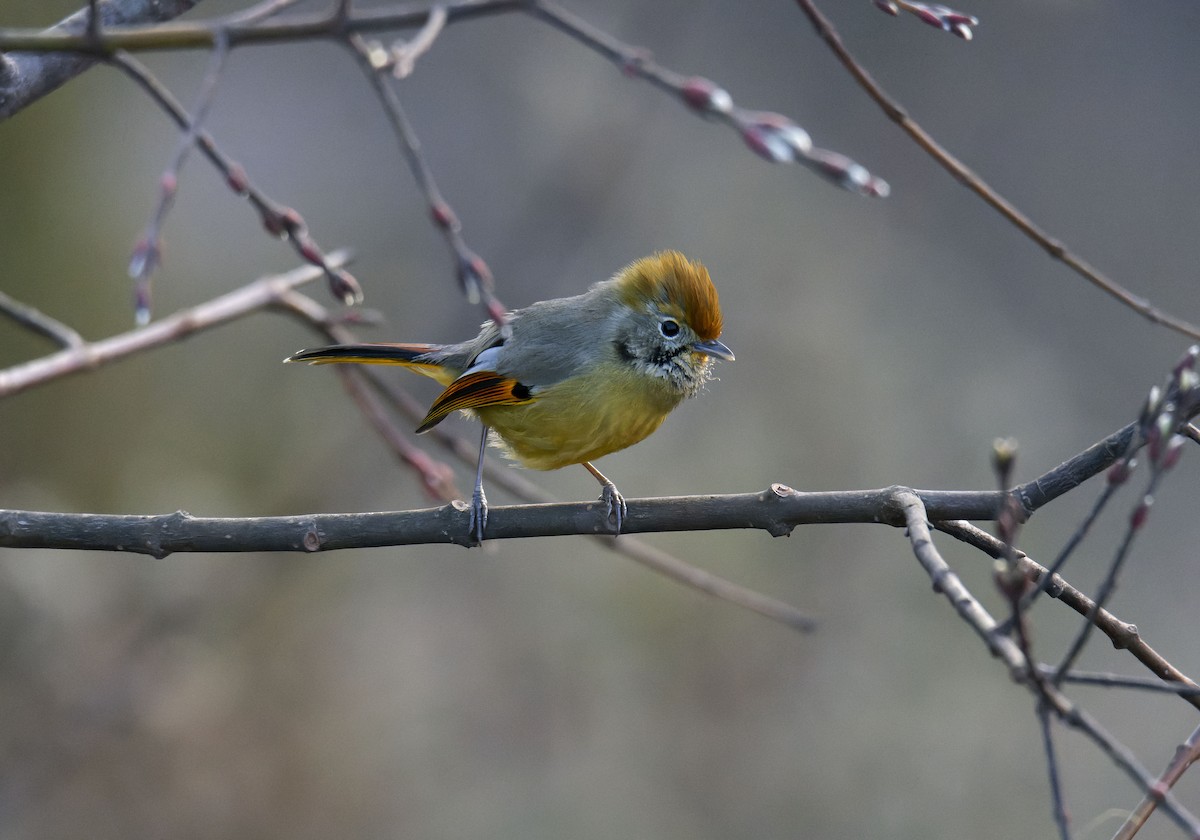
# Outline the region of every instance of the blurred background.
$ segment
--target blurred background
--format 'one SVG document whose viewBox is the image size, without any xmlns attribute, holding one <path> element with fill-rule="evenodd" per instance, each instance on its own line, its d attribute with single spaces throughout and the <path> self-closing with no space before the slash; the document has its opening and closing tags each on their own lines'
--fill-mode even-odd
<svg viewBox="0 0 1200 840">
<path fill-rule="evenodd" d="M 429 546 L 302 555 L 176 555 L 163 560 L 114 554 L 0 550 L 0 834 L 4 837 L 884 838 L 1049 837 L 1054 832 L 1033 702 L 935 594 L 899 531 L 879 526 L 805 526 L 784 540 L 756 532 L 650 535 L 648 543 L 814 613 L 821 630 L 807 637 L 671 583 L 585 539 L 511 541 L 478 550 Z M 883 486 L 990 490 L 989 445 L 1001 434 L 1021 441 L 1017 480 L 1029 480 L 1128 422 L 1188 342 L 1141 319 L 1054 262 L 941 170 L 866 99 L 790 2 L 569 1 L 569 8 L 680 72 L 713 78 L 743 106 L 789 114 L 822 146 L 850 155 L 893 186 L 883 202 L 844 193 L 806 171 L 759 160 L 737 138 L 536 20 L 514 13 L 449 26 L 399 90 L 443 190 L 510 307 L 577 292 L 638 256 L 670 246 L 706 263 L 718 283 L 735 362 L 648 441 L 599 463 L 628 496 L 759 491 L 776 480 L 809 491 Z M 972 44 L 862 3 L 826 5 L 850 48 L 927 129 L 1030 216 L 1133 291 L 1195 323 L 1199 238 L 1197 7 L 976 0 L 962 9 L 983 19 Z M 281 366 L 282 357 L 322 340 L 290 318 L 265 314 L 0 402 L 0 508 L 237 516 L 418 508 L 432 503 L 365 424 L 330 370 Z M 366 80 L 343 48 L 309 43 L 235 50 L 206 126 L 267 194 L 300 210 L 322 248 L 353 247 L 368 306 L 387 317 L 364 340 L 454 341 L 472 334 L 483 316 L 457 294 L 452 265 Z M 132 328 L 129 253 L 150 215 L 177 131 L 121 73 L 99 67 L 0 126 L 0 289 L 97 339 Z M 155 313 L 164 316 L 298 263 L 199 156 L 191 158 L 165 231 L 165 264 L 155 277 Z M 1196 458 L 1189 452 L 1160 495 L 1112 608 L 1186 673 L 1198 674 Z M 1174 699 L 1082 688 L 1072 693 L 1157 773 L 1195 724 L 1195 710 Z M 1083 737 L 1058 728 L 1064 786 L 1078 837 L 1108 837 L 1140 794 Z M 1100 490 L 1095 480 L 1037 514 L 1020 538 L 1034 559 L 1049 562 Z M 1142 485 L 1138 476 L 1065 572 L 1075 585 L 1094 590 Z M 186 104 L 194 99 L 206 54 L 141 55 Z M 1035 610 L 1035 646 L 1052 662 L 1076 625 L 1064 606 L 1045 602 Z M 44 26 L 77 9 L 78 1 L 5 0 L 0 26 Z M 947 557 L 992 610 L 1000 610 L 987 559 L 939 539 Z M 0 321 L 0 368 L 50 352 L 49 343 Z M 530 476 L 564 500 L 594 497 L 593 479 L 574 469 Z M 1095 641 L 1082 666 L 1139 674 L 1132 660 Z M 1140 837 L 1177 837 L 1157 815 Z M 213 0 L 195 10 L 205 18 L 241 5 Z M 436 386 L 396 371 L 425 400 Z M 1200 810 L 1191 776 L 1179 796 Z M 457 465 L 459 487 L 469 492 L 471 469 Z"/>
</svg>

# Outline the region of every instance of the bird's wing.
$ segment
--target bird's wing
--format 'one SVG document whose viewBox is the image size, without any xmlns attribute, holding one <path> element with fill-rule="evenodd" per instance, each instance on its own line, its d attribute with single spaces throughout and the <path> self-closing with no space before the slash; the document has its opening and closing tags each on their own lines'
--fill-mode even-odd
<svg viewBox="0 0 1200 840">
<path fill-rule="evenodd" d="M 464 374 L 451 383 L 435 400 L 421 424 L 416 431 L 422 433 L 433 427 L 455 410 L 477 409 L 490 406 L 527 404 L 534 400 L 529 388 L 515 379 L 490 370 L 474 370 Z"/>
</svg>

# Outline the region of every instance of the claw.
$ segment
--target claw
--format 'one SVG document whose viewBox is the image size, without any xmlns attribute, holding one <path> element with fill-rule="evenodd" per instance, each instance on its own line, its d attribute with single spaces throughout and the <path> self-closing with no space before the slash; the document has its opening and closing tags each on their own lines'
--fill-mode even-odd
<svg viewBox="0 0 1200 840">
<path fill-rule="evenodd" d="M 469 532 L 474 540 L 474 545 L 478 546 L 483 542 L 487 520 L 488 510 L 487 501 L 482 486 L 477 486 L 472 496 L 469 521 Z"/>
<path fill-rule="evenodd" d="M 613 524 L 612 530 L 615 537 L 621 533 L 623 522 L 628 512 L 625 500 L 612 481 L 606 477 L 589 462 L 584 461 L 582 465 L 594 476 L 601 485 L 602 489 L 601 500 L 606 505 L 606 520 Z"/>
<path fill-rule="evenodd" d="M 613 523 L 613 532 L 614 536 L 621 534 L 623 522 L 628 513 L 627 505 L 623 496 L 614 484 L 610 482 L 602 486 L 601 500 L 605 503 L 607 519 Z"/>
</svg>

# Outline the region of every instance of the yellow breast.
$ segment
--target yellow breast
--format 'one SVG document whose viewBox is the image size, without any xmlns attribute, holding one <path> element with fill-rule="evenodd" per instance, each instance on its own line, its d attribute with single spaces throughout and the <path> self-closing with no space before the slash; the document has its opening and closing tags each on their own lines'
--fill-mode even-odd
<svg viewBox="0 0 1200 840">
<path fill-rule="evenodd" d="M 492 427 L 502 440 L 509 454 L 529 469 L 549 470 L 590 461 L 639 442 L 656 430 L 668 414 L 683 398 L 666 380 L 637 373 L 624 365 L 610 363 L 599 366 L 587 375 L 575 377 L 545 388 L 531 404 L 512 406 L 492 406 L 477 410 L 482 421 Z"/>
</svg>

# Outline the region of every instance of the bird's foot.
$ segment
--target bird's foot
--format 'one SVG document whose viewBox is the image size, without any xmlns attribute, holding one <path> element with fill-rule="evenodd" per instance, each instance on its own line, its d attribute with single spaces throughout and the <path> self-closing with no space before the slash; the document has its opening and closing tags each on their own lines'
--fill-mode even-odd
<svg viewBox="0 0 1200 840">
<path fill-rule="evenodd" d="M 601 501 L 605 503 L 606 517 L 612 528 L 613 535 L 617 536 L 621 533 L 623 522 L 628 513 L 626 501 L 613 482 L 608 482 L 602 485 Z"/>
<path fill-rule="evenodd" d="M 469 532 L 476 546 L 480 545 L 484 538 L 484 531 L 486 527 L 488 511 L 487 501 L 482 486 L 477 486 L 472 495 L 469 522 Z"/>
</svg>

